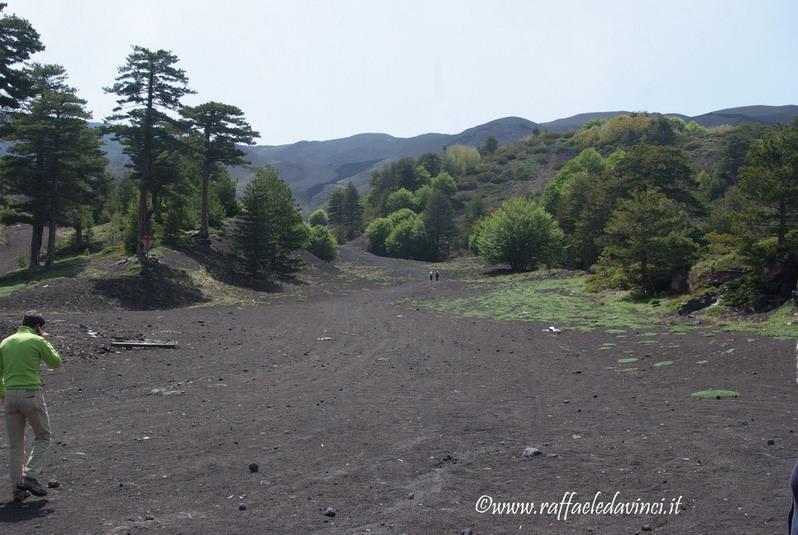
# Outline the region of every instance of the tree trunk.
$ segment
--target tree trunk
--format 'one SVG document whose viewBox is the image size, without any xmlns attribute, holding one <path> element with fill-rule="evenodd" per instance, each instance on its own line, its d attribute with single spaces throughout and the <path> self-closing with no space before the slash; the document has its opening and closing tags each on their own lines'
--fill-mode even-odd
<svg viewBox="0 0 798 535">
<path fill-rule="evenodd" d="M 640 268 L 641 272 L 642 285 L 644 290 L 644 294 L 649 295 L 653 295 L 653 284 L 650 279 L 647 258 L 643 257 L 641 260 Z"/>
<path fill-rule="evenodd" d="M 57 223 L 56 222 L 58 202 L 58 178 L 54 176 L 51 182 L 50 201 L 49 205 L 48 224 L 47 258 L 46 259 L 45 267 L 49 267 L 53 265 L 54 261 Z"/>
<path fill-rule="evenodd" d="M 147 236 L 148 230 L 148 218 L 147 193 L 143 185 L 140 188 L 137 227 L 137 250 L 136 255 L 139 260 L 143 262 L 146 262 L 147 250 L 145 244 L 145 236 Z"/>
<path fill-rule="evenodd" d="M 54 261 L 55 250 L 56 236 L 56 224 L 55 217 L 51 216 L 50 220 L 48 222 L 48 234 L 47 251 L 45 267 L 49 267 L 53 265 Z"/>
<path fill-rule="evenodd" d="M 209 178 L 207 169 L 203 172 L 202 181 L 202 203 L 201 226 L 199 237 L 207 241 L 209 234 Z"/>
<path fill-rule="evenodd" d="M 148 76 L 147 97 L 143 127 L 144 133 L 142 157 L 144 163 L 140 186 L 137 228 L 137 258 L 144 264 L 147 260 L 147 249 L 145 245 L 145 238 L 149 233 L 149 216 L 147 198 L 147 191 L 151 187 L 152 173 L 152 116 L 154 101 L 154 74 L 151 69 Z"/>
<path fill-rule="evenodd" d="M 82 218 L 78 217 L 74 223 L 75 235 L 75 245 L 78 249 L 82 248 L 83 244 L 83 231 Z"/>
<path fill-rule="evenodd" d="M 35 269 L 39 267 L 40 259 L 40 253 L 42 241 L 43 230 L 44 226 L 41 222 L 34 222 L 32 230 L 31 244 L 29 269 Z"/>
</svg>

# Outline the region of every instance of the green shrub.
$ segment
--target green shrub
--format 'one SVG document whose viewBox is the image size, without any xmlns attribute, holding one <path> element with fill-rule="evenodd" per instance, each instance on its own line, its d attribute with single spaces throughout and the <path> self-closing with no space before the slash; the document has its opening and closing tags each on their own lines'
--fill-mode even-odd
<svg viewBox="0 0 798 535">
<path fill-rule="evenodd" d="M 524 198 L 514 198 L 505 201 L 497 210 L 477 224 L 473 233 L 475 237 L 470 240 L 471 245 L 485 261 L 491 264 L 509 264 L 513 271 L 535 270 L 541 264 L 554 265 L 562 259 L 564 236 L 553 217 L 533 202 Z"/>
<path fill-rule="evenodd" d="M 333 235 L 323 226 L 319 225 L 307 228 L 309 234 L 308 241 L 307 250 L 320 259 L 327 261 L 332 261 L 337 257 L 338 251 L 338 245 Z"/>
<path fill-rule="evenodd" d="M 320 226 L 327 226 L 329 222 L 329 218 L 327 212 L 322 209 L 317 209 L 308 216 L 308 222 L 311 227 Z"/>
</svg>

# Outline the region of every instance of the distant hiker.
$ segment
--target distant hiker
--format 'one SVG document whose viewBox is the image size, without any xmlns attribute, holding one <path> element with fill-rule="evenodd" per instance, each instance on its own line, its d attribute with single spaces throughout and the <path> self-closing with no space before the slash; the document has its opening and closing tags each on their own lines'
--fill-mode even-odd
<svg viewBox="0 0 798 535">
<path fill-rule="evenodd" d="M 32 494 L 43 497 L 48 493 L 38 481 L 44 464 L 44 454 L 50 443 L 51 435 L 49 417 L 43 396 L 40 369 L 41 360 L 50 368 L 58 368 L 61 363 L 60 355 L 45 338 L 47 334 L 43 329 L 45 321 L 40 315 L 32 313 L 24 316 L 22 324 L 15 333 L 0 342 L 0 403 L 3 407 L 9 442 L 9 469 L 14 501 L 22 501 Z M 34 437 L 29 458 L 25 461 L 25 431 L 26 423 L 33 429 Z"/>
<path fill-rule="evenodd" d="M 433 279 L 433 271 L 430 271 L 429 276 L 429 280 L 432 281 Z"/>
<path fill-rule="evenodd" d="M 439 272 L 437 270 L 435 273 L 435 281 L 438 281 L 440 276 Z"/>
</svg>

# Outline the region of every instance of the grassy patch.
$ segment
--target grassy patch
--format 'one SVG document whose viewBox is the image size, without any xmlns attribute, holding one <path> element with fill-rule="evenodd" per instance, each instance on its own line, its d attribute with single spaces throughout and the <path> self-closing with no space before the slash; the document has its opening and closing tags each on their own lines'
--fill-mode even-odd
<svg viewBox="0 0 798 535">
<path fill-rule="evenodd" d="M 673 361 L 667 360 L 662 360 L 664 361 L 659 361 L 654 364 L 655 367 L 662 367 L 669 366 L 673 364 Z"/>
<path fill-rule="evenodd" d="M 558 277 L 549 272 L 547 278 L 539 278 L 525 274 L 502 275 L 489 279 L 480 279 L 481 283 L 495 283 L 496 287 L 485 294 L 419 304 L 438 311 L 473 317 L 486 317 L 510 320 L 529 320 L 550 322 L 555 325 L 587 332 L 603 326 L 623 333 L 624 328 L 647 327 L 657 315 L 647 303 L 636 302 L 627 298 L 627 292 L 610 291 L 597 293 L 589 292 L 585 286 L 586 277 L 578 275 Z"/>
<path fill-rule="evenodd" d="M 590 332 L 601 327 L 608 334 L 625 336 L 628 329 L 650 328 L 656 324 L 665 324 L 672 334 L 683 335 L 698 329 L 692 325 L 679 323 L 674 310 L 685 300 L 685 296 L 658 299 L 659 306 L 653 307 L 650 302 L 634 300 L 627 291 L 613 291 L 591 292 L 586 288 L 587 275 L 559 270 L 543 270 L 532 273 L 487 274 L 479 263 L 472 259 L 458 259 L 448 262 L 432 265 L 431 269 L 447 271 L 446 277 L 457 278 L 480 293 L 453 299 L 418 302 L 416 306 L 468 317 L 481 317 L 508 320 L 540 321 L 581 332 Z M 748 318 L 729 317 L 721 314 L 723 307 L 712 307 L 712 316 L 703 316 L 710 324 L 725 330 L 747 332 L 779 338 L 798 338 L 798 313 L 792 305 L 786 304 L 759 322 Z M 364 279 L 387 283 L 391 279 L 385 269 L 340 263 L 341 271 Z M 638 336 L 653 338 L 639 341 L 640 345 L 653 345 L 659 333 L 645 332 Z M 708 331 L 704 336 L 711 337 L 716 334 Z"/>
<path fill-rule="evenodd" d="M 608 367 L 607 369 L 616 373 L 621 373 L 629 375 L 637 375 L 639 369 L 635 367 L 625 367 L 619 364 L 620 365 L 612 366 Z"/>
<path fill-rule="evenodd" d="M 729 322 L 721 325 L 723 329 L 729 331 L 748 332 L 783 339 L 798 338 L 798 311 L 791 303 L 787 303 L 773 312 L 763 321 L 756 321 L 743 319 Z"/>
<path fill-rule="evenodd" d="M 741 396 L 738 392 L 727 390 L 715 389 L 692 392 L 689 396 L 698 399 L 710 399 L 731 398 L 729 397 L 735 398 Z"/>
<path fill-rule="evenodd" d="M 365 266 L 359 265 L 349 262 L 342 261 L 336 264 L 336 265 L 343 274 L 353 277 L 377 283 L 381 285 L 387 285 L 391 284 L 392 278 L 388 270 L 377 266 Z"/>
<path fill-rule="evenodd" d="M 622 358 L 615 361 L 619 364 L 627 364 L 638 361 L 638 358 Z"/>
</svg>

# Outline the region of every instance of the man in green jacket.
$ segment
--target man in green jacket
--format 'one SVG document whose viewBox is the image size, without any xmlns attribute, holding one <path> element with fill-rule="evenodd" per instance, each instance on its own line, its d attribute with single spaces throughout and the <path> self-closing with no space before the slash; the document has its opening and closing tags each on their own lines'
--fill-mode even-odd
<svg viewBox="0 0 798 535">
<path fill-rule="evenodd" d="M 45 321 L 39 314 L 27 314 L 23 320 L 23 324 L 16 333 L 0 341 L 0 403 L 3 407 L 9 440 L 10 459 L 9 468 L 14 501 L 22 501 L 30 495 L 44 496 L 48 493 L 38 481 L 43 465 L 45 451 L 50 443 L 51 437 L 49 417 L 42 393 L 42 383 L 39 366 L 43 360 L 48 367 L 55 369 L 61 365 L 61 359 L 57 351 L 45 338 L 47 334 L 43 329 Z M 30 425 L 35 434 L 29 458 L 25 463 L 25 423 Z"/>
</svg>

